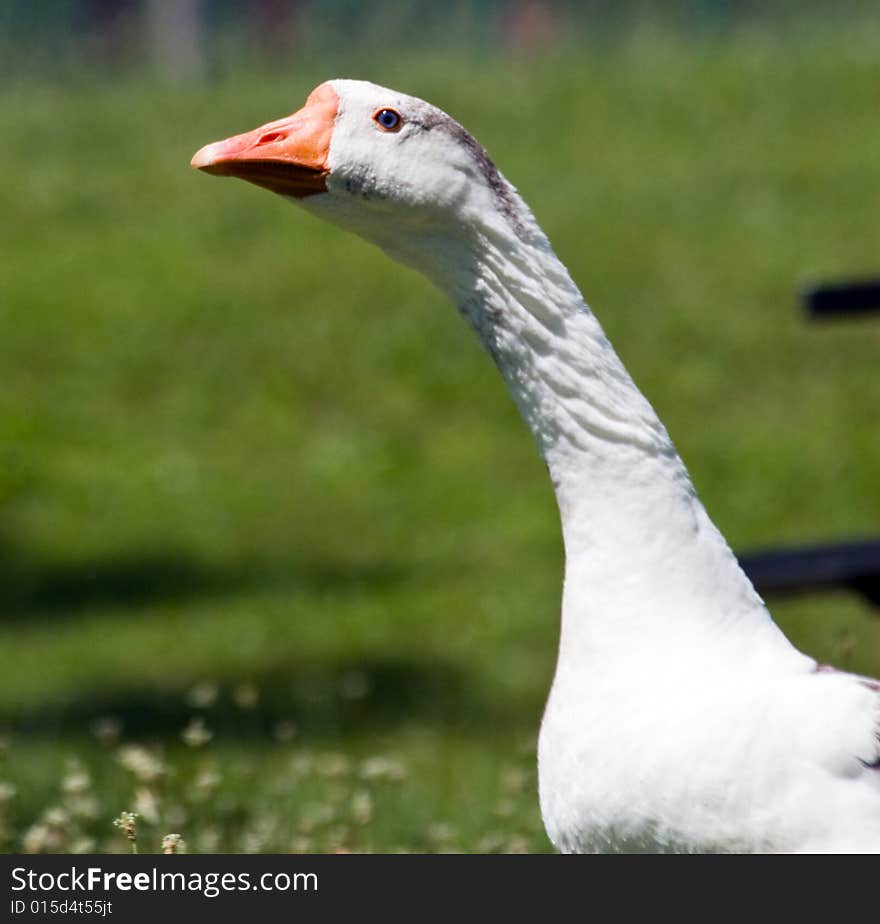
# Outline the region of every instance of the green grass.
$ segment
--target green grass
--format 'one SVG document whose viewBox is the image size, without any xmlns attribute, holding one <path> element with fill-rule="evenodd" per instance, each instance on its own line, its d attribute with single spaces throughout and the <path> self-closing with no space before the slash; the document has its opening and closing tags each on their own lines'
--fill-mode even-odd
<svg viewBox="0 0 880 924">
<path fill-rule="evenodd" d="M 562 561 L 555 506 L 543 467 L 495 371 L 455 312 L 427 283 L 370 248 L 253 187 L 194 175 L 187 160 L 200 145 L 293 110 L 328 71 L 308 64 L 295 74 L 238 73 L 207 87 L 172 89 L 132 79 L 63 85 L 20 82 L 0 91 L 5 132 L 0 191 L 0 581 L 2 585 L 0 721 L 9 733 L 0 771 L 5 848 L 19 851 L 48 807 L 62 804 L 68 813 L 44 826 L 44 847 L 127 849 L 110 822 L 146 788 L 159 798 L 159 817 L 142 827 L 142 850 L 157 849 L 161 833 L 179 829 L 193 850 L 549 850 L 537 811 L 532 750 L 555 656 Z M 772 39 L 755 33 L 703 44 L 643 33 L 606 52 L 503 63 L 433 58 L 357 68 L 360 75 L 425 96 L 451 111 L 478 135 L 533 208 L 630 369 L 672 433 L 711 514 L 736 548 L 875 533 L 880 524 L 879 323 L 806 326 L 795 309 L 795 291 L 805 280 L 877 272 L 880 122 L 876 119 L 877 32 L 866 30 Z M 880 619 L 856 599 L 844 595 L 774 603 L 773 612 L 798 645 L 843 667 L 880 674 Z M 145 787 L 89 729 L 103 715 L 122 722 L 122 740 L 160 749 L 167 773 Z M 214 735 L 201 749 L 185 746 L 180 731 L 199 713 Z M 66 762 L 73 755 L 87 768 L 96 804 L 83 804 Z M 216 703 L 195 708 L 187 696 L 199 682 L 217 685 Z M 378 755 L 403 769 L 386 780 L 364 772 Z M 257 703 L 235 703 L 242 683 L 258 690 Z M 209 786 L 194 782 L 208 768 L 220 778 Z"/>
</svg>

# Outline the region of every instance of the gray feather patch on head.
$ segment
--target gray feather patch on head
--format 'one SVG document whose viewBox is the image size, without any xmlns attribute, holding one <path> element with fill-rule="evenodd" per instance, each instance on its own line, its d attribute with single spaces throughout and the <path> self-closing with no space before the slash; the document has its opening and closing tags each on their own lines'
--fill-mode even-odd
<svg viewBox="0 0 880 924">
<path fill-rule="evenodd" d="M 446 132 L 467 149 L 495 197 L 502 212 L 512 224 L 518 235 L 522 236 L 524 229 L 517 205 L 510 186 L 500 173 L 483 146 L 460 124 L 441 110 L 426 107 L 417 120 L 417 124 L 427 131 L 438 129 Z"/>
</svg>

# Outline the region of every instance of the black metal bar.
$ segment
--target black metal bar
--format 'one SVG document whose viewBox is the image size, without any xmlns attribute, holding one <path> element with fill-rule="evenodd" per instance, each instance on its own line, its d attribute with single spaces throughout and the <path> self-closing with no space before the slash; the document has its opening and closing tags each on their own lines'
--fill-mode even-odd
<svg viewBox="0 0 880 924">
<path fill-rule="evenodd" d="M 846 589 L 858 593 L 876 606 L 880 606 L 880 540 L 865 540 L 817 546 L 810 546 L 754 552 L 740 555 L 740 564 L 761 594 L 790 594 L 839 589 Z"/>
<path fill-rule="evenodd" d="M 756 551 L 739 556 L 740 564 L 761 594 L 792 594 L 844 589 L 857 593 L 876 606 L 880 607 L 880 540 L 865 540 L 821 545 Z M 804 312 L 812 319 L 859 316 L 870 313 L 880 313 L 880 279 L 865 280 L 816 285 L 803 291 Z"/>
<path fill-rule="evenodd" d="M 880 312 L 880 280 L 863 280 L 820 285 L 806 289 L 803 293 L 804 310 L 810 319 L 819 319 L 852 316 Z"/>
</svg>

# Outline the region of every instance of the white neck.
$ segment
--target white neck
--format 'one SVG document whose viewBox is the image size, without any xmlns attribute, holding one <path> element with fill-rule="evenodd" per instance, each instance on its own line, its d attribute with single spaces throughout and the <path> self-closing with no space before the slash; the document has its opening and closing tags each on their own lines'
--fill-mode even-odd
<svg viewBox="0 0 880 924">
<path fill-rule="evenodd" d="M 495 208 L 490 193 L 473 184 L 477 191 L 454 220 L 446 216 L 412 226 L 403 236 L 395 224 L 348 209 L 334 216 L 337 222 L 374 241 L 396 259 L 421 271 L 455 301 L 498 366 L 548 466 L 561 516 L 566 555 L 566 570 L 559 658 L 555 686 L 601 664 L 661 655 L 675 645 L 708 663 L 714 656 L 801 657 L 778 629 L 720 533 L 711 522 L 663 425 L 633 382 L 583 298 L 524 203 L 509 185 L 506 210 Z"/>
<path fill-rule="evenodd" d="M 425 271 L 458 304 L 498 366 L 548 466 L 560 512 L 567 558 L 558 682 L 568 668 L 579 673 L 589 661 L 626 650 L 657 651 L 658 636 L 667 644 L 686 643 L 692 650 L 751 649 L 756 635 L 767 636 L 775 643 L 753 646 L 765 651 L 795 653 L 775 624 L 725 541 L 708 516 L 665 429 L 621 363 L 598 322 L 524 205 L 525 224 L 517 232 L 503 215 L 470 227 L 467 242 L 432 241 L 430 267 L 421 258 L 423 241 L 395 255 Z"/>
</svg>

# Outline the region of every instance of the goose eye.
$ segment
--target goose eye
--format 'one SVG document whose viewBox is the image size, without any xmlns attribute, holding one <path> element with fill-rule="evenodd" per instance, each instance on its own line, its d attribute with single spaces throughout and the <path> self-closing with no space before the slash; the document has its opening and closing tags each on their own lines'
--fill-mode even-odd
<svg viewBox="0 0 880 924">
<path fill-rule="evenodd" d="M 398 130 L 401 124 L 401 116 L 396 110 L 388 108 L 383 108 L 374 113 L 373 120 L 385 131 L 394 131 Z"/>
</svg>

